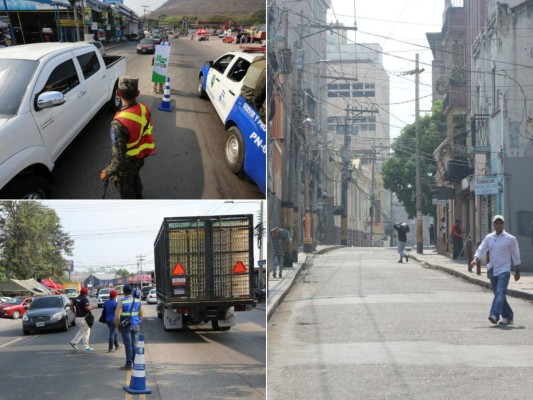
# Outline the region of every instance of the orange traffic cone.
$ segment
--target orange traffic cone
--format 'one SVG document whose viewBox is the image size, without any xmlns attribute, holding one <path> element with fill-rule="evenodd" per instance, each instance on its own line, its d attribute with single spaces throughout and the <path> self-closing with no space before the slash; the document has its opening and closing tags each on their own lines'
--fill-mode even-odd
<svg viewBox="0 0 533 400">
<path fill-rule="evenodd" d="M 170 112 L 173 108 L 170 101 L 170 77 L 167 77 L 162 101 L 158 109 L 164 111 Z"/>
<path fill-rule="evenodd" d="M 131 394 L 149 394 L 153 392 L 151 390 L 146 388 L 146 377 L 144 355 L 144 336 L 142 333 L 139 337 L 138 343 L 136 349 L 135 361 L 134 361 L 132 374 L 129 386 L 124 386 L 124 390 Z"/>
</svg>

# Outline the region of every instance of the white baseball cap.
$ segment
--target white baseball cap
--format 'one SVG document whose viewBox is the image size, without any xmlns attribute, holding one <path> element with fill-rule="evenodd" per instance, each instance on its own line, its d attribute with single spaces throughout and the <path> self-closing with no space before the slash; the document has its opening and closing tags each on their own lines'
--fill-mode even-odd
<svg viewBox="0 0 533 400">
<path fill-rule="evenodd" d="M 502 220 L 500 221 L 505 222 L 504 217 L 501 215 L 497 215 L 493 217 L 492 221 L 493 223 L 497 220 Z"/>
</svg>

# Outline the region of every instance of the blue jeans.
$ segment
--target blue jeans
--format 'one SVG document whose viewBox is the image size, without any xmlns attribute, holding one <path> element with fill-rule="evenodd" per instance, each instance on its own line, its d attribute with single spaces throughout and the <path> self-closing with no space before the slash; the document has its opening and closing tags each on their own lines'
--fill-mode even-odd
<svg viewBox="0 0 533 400">
<path fill-rule="evenodd" d="M 124 345 L 126 357 L 126 366 L 133 366 L 133 364 L 136 352 L 136 348 L 140 326 L 138 325 L 130 325 L 131 326 L 125 329 L 122 329 L 121 333 Z"/>
<path fill-rule="evenodd" d="M 404 260 L 403 259 L 403 257 L 406 257 L 406 255 L 404 251 L 406 244 L 406 242 L 398 241 L 398 245 L 397 250 L 400 255 L 400 261 Z"/>
<path fill-rule="evenodd" d="M 277 267 L 279 266 L 280 277 L 282 275 L 283 263 L 283 256 L 275 255 L 274 254 L 273 261 L 273 266 L 272 271 L 273 275 L 276 275 Z"/>
<path fill-rule="evenodd" d="M 493 269 L 490 269 L 488 273 L 491 282 L 491 286 L 494 294 L 494 298 L 491 307 L 490 314 L 497 318 L 501 317 L 506 319 L 513 320 L 514 314 L 506 299 L 506 294 L 510 278 L 510 272 L 502 273 L 496 276 L 493 276 Z"/>
<path fill-rule="evenodd" d="M 107 325 L 109 329 L 109 349 L 113 349 L 113 347 L 118 348 L 119 345 L 117 337 L 117 330 L 114 321 L 107 321 Z"/>
</svg>

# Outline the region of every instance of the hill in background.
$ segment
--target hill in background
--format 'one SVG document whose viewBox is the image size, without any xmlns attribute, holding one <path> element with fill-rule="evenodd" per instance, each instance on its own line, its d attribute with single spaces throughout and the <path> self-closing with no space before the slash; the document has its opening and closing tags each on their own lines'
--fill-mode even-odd
<svg viewBox="0 0 533 400">
<path fill-rule="evenodd" d="M 172 16 L 195 16 L 202 20 L 207 20 L 212 19 L 217 16 L 226 16 L 230 15 L 236 17 L 243 17 L 248 16 L 261 10 L 266 13 L 266 0 L 245 0 L 247 1 L 237 0 L 168 0 L 165 4 L 148 14 L 150 18 L 157 18 L 161 15 Z"/>
</svg>

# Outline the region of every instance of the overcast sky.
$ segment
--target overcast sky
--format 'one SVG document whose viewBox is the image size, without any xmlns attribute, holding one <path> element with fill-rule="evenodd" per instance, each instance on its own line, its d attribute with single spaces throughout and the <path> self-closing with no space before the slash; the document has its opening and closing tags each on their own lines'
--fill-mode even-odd
<svg viewBox="0 0 533 400">
<path fill-rule="evenodd" d="M 426 36 L 426 32 L 439 32 L 442 28 L 442 15 L 444 10 L 445 0 L 333 0 L 328 22 L 337 20 L 347 26 L 353 26 L 356 19 L 357 25 L 356 42 L 361 43 L 379 43 L 384 50 L 384 66 L 390 77 L 390 110 L 391 138 L 400 134 L 400 130 L 405 124 L 414 122 L 415 98 L 414 76 L 397 77 L 400 72 L 415 69 L 415 53 L 420 53 L 420 67 L 426 70 L 421 74 L 420 97 L 420 103 L 421 115 L 425 115 L 423 111 L 431 109 L 431 64 L 432 56 Z"/>
<path fill-rule="evenodd" d="M 110 267 L 124 267 L 135 273 L 137 269 L 137 256 L 144 256 L 144 270 L 154 270 L 153 244 L 164 217 L 246 214 L 254 214 L 254 226 L 258 223 L 260 204 L 258 200 L 236 201 L 232 204 L 222 200 L 216 201 L 205 200 L 131 201 L 94 200 L 84 201 L 42 201 L 47 206 L 55 210 L 61 220 L 61 224 L 75 241 L 74 254 L 66 259 L 73 259 L 76 272 L 89 271 L 89 268 Z M 254 258 L 256 262 L 259 258 L 257 246 L 254 245 L 255 253 Z"/>
</svg>

